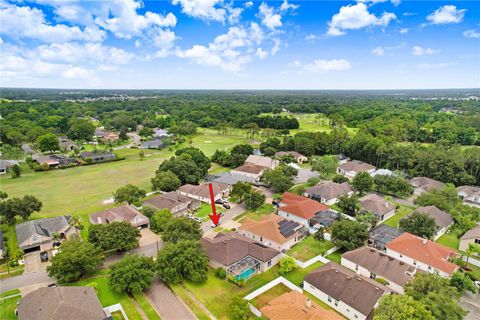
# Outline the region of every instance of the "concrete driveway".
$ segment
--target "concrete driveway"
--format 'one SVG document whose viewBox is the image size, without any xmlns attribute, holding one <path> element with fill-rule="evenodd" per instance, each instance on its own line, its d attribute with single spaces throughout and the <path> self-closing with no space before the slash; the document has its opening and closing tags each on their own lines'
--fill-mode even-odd
<svg viewBox="0 0 480 320">
<path fill-rule="evenodd" d="M 46 267 L 49 263 L 50 262 L 42 263 L 40 257 L 40 253 L 38 252 L 35 252 L 27 254 L 24 257 L 25 268 L 24 273 L 29 273 L 40 272 L 45 271 Z"/>
<path fill-rule="evenodd" d="M 164 283 L 156 279 L 153 282 L 151 287 L 145 293 L 148 298 L 160 316 L 161 319 L 166 320 L 196 320 L 196 317 L 185 304 L 182 300 L 177 297 Z"/>
<path fill-rule="evenodd" d="M 154 232 L 147 228 L 140 230 L 141 236 L 139 240 L 139 247 L 142 247 L 147 246 L 151 244 L 153 244 L 160 240 L 160 238 Z"/>
<path fill-rule="evenodd" d="M 241 214 L 246 211 L 246 209 L 243 204 L 230 203 L 231 207 L 231 209 L 227 210 L 223 210 L 224 214 L 224 215 L 220 220 L 220 226 L 222 226 L 229 221 L 233 220 L 235 217 Z M 203 232 L 207 232 L 211 230 L 211 225 L 212 223 L 210 219 L 209 219 L 201 224 L 201 228 Z"/>
</svg>

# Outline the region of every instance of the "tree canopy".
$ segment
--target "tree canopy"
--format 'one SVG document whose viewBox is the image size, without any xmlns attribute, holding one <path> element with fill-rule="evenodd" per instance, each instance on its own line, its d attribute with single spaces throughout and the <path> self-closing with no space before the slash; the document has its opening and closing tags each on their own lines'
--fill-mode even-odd
<svg viewBox="0 0 480 320">
<path fill-rule="evenodd" d="M 88 238 L 91 243 L 103 250 L 110 250 L 123 251 L 132 249 L 138 246 L 138 241 L 140 237 L 140 231 L 129 223 L 127 222 L 120 222 L 114 221 L 114 222 L 107 224 L 90 225 Z"/>
<path fill-rule="evenodd" d="M 109 278 L 109 285 L 115 292 L 120 293 L 126 292 L 130 294 L 139 293 L 150 287 L 155 273 L 155 266 L 153 260 L 149 257 L 137 255 L 127 254 L 124 258 L 110 267 Z"/>
</svg>

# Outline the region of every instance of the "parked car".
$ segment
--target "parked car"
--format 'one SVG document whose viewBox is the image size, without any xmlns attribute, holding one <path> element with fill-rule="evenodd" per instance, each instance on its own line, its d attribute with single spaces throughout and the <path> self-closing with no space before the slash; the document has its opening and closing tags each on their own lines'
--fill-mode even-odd
<svg viewBox="0 0 480 320">
<path fill-rule="evenodd" d="M 280 204 L 281 203 L 277 200 L 272 200 L 272 205 L 277 206 L 277 208 Z"/>
<path fill-rule="evenodd" d="M 195 221 L 200 223 L 204 221 L 202 219 L 197 217 L 196 217 L 191 218 Z"/>
<path fill-rule="evenodd" d="M 216 226 L 213 222 L 211 225 L 211 228 L 214 228 L 220 225 L 220 221 Z"/>
<path fill-rule="evenodd" d="M 231 208 L 229 204 L 224 203 L 222 206 L 226 209 L 230 209 Z"/>
<path fill-rule="evenodd" d="M 223 204 L 224 202 L 224 200 L 220 199 L 219 199 L 214 202 L 217 204 Z"/>
<path fill-rule="evenodd" d="M 48 252 L 41 252 L 40 254 L 41 262 L 47 262 L 48 260 Z"/>
</svg>

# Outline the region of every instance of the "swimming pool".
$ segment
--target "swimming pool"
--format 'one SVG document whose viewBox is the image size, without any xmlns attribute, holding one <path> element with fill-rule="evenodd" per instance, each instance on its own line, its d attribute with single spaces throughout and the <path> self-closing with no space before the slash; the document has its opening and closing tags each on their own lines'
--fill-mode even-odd
<svg viewBox="0 0 480 320">
<path fill-rule="evenodd" d="M 237 280 L 246 280 L 256 272 L 255 268 L 250 268 L 243 271 L 234 278 Z"/>
</svg>

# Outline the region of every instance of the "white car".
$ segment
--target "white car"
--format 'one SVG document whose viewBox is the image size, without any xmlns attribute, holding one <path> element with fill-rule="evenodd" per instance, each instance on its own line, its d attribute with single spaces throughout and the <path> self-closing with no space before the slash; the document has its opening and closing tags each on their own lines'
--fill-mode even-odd
<svg viewBox="0 0 480 320">
<path fill-rule="evenodd" d="M 480 289 L 480 281 L 474 281 L 474 282 L 478 289 Z"/>
</svg>

